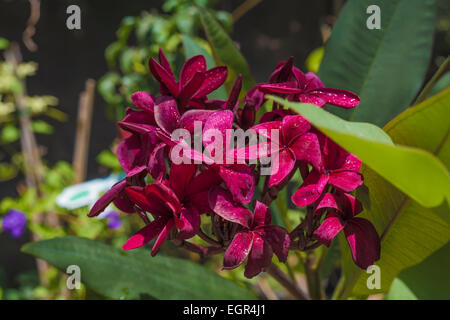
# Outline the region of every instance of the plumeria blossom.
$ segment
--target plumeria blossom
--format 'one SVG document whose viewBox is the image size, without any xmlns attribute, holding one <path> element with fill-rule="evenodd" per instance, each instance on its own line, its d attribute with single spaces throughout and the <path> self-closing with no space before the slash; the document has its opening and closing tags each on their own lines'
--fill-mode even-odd
<svg viewBox="0 0 450 320">
<path fill-rule="evenodd" d="M 147 174 L 147 170 L 143 167 L 139 167 L 134 169 L 122 180 L 118 182 L 114 185 L 97 200 L 90 210 L 88 216 L 93 217 L 97 216 L 102 212 L 112 203 L 119 209 L 124 212 L 129 213 L 134 213 L 135 211 L 134 204 L 130 200 L 125 192 L 125 188 L 129 186 L 138 185 L 145 185 L 145 177 Z"/>
<path fill-rule="evenodd" d="M 224 66 L 218 66 L 207 70 L 206 61 L 204 57 L 200 55 L 195 56 L 186 61 L 181 70 L 179 81 L 177 82 L 167 59 L 164 55 L 162 51 L 159 52 L 159 64 L 155 59 L 151 58 L 149 62 L 149 68 L 156 80 L 160 82 L 160 93 L 163 95 L 170 95 L 177 99 L 178 105 L 182 113 L 191 100 L 195 100 L 200 101 L 207 98 L 206 96 L 221 86 L 225 81 L 227 77 L 227 68 Z"/>
<path fill-rule="evenodd" d="M 373 225 L 367 219 L 356 217 L 363 209 L 359 201 L 352 196 L 346 193 L 334 193 L 336 194 L 326 193 L 318 203 L 315 210 L 319 212 L 326 209 L 331 209 L 331 212 L 327 214 L 323 222 L 318 229 L 315 230 L 314 235 L 319 241 L 329 247 L 332 241 L 341 230 L 343 230 L 348 243 L 351 250 L 353 259 L 356 265 L 363 269 L 367 269 L 371 265 L 380 258 L 380 240 L 377 232 Z"/>
<path fill-rule="evenodd" d="M 318 77 L 318 76 L 311 72 L 305 74 L 297 68 L 293 66 L 289 61 L 280 64 L 272 75 L 271 80 L 279 79 L 283 74 L 290 74 L 281 78 L 287 80 L 284 82 L 260 84 L 258 87 L 262 92 L 277 95 L 286 96 L 288 100 L 314 104 L 320 107 L 326 104 L 329 104 L 348 109 L 356 107 L 360 101 L 359 97 L 355 94 L 349 91 L 340 89 L 326 88 Z M 284 71 L 286 65 L 291 66 L 291 72 Z M 290 80 L 293 75 L 294 79 Z"/>
<path fill-rule="evenodd" d="M 211 190 L 209 199 L 210 205 L 214 212 L 226 220 L 238 224 L 242 227 L 236 234 L 225 252 L 223 265 L 225 269 L 234 269 L 240 265 L 247 259 L 244 275 L 249 278 L 254 277 L 270 265 L 274 253 L 282 263 L 286 261 L 289 248 L 290 240 L 288 232 L 283 228 L 278 226 L 270 225 L 271 219 L 271 213 L 267 206 L 260 202 L 256 201 L 254 213 L 234 201 L 231 194 L 227 191 L 219 187 L 217 187 Z"/>
<path fill-rule="evenodd" d="M 286 116 L 280 121 L 274 121 L 262 123 L 251 128 L 258 134 L 265 136 L 268 141 L 268 145 L 263 145 L 264 143 L 244 148 L 244 150 L 236 150 L 234 156 L 245 155 L 245 158 L 250 160 L 268 156 L 275 162 L 272 166 L 272 173 L 269 178 L 267 183 L 268 187 L 276 186 L 285 181 L 295 169 L 297 161 L 305 161 L 309 163 L 319 172 L 323 172 L 323 167 L 318 136 L 314 133 L 310 132 L 311 126 L 309 122 L 299 115 L 293 116 Z M 275 139 L 274 132 L 278 133 L 277 139 Z"/>
<path fill-rule="evenodd" d="M 197 166 L 184 164 L 178 165 L 172 164 L 170 171 L 170 176 L 169 181 L 165 180 L 160 182 L 156 182 L 145 187 L 127 187 L 126 192 L 130 200 L 143 211 L 151 213 L 155 218 L 152 222 L 148 224 L 131 237 L 123 246 L 124 250 L 134 249 L 144 245 L 156 237 L 158 237 L 151 251 L 152 256 L 156 255 L 160 247 L 170 234 L 173 228 L 178 228 L 177 239 L 188 239 L 192 237 L 199 231 L 200 225 L 200 214 L 206 212 L 210 211 L 208 200 L 208 192 L 211 187 L 220 183 L 220 178 L 215 175 L 215 171 L 207 170 L 197 175 Z"/>
<path fill-rule="evenodd" d="M 120 211 L 137 214 L 146 225 L 129 238 L 123 246 L 123 250 L 138 248 L 155 239 L 150 255 L 156 255 L 164 241 L 173 240 L 176 245 L 206 256 L 224 252 L 223 269 L 233 269 L 246 262 L 244 275 L 250 278 L 269 268 L 274 253 L 282 263 L 286 261 L 289 250 L 312 250 L 320 244 L 328 246 L 342 229 L 350 246 L 355 264 L 364 269 L 378 259 L 380 254 L 380 241 L 376 230 L 368 220 L 356 217 L 362 210 L 360 202 L 349 193 L 364 183 L 360 172 L 361 162 L 312 126 L 305 118 L 277 103 L 272 103 L 272 110 L 256 118 L 256 113 L 266 101 L 265 95 L 269 93 L 294 101 L 314 104 L 319 107 L 330 104 L 345 108 L 355 108 L 360 101 L 358 96 L 345 90 L 326 88 L 315 74 L 302 72 L 293 65 L 293 57 L 278 64 L 267 83 L 257 84 L 239 101 L 242 88 L 242 76 L 237 76 L 227 100 L 213 99 L 207 97 L 225 82 L 228 74 L 226 66 L 220 66 L 207 70 L 205 57 L 195 56 L 187 60 L 177 80 L 168 61 L 160 50 L 158 62 L 152 58 L 149 62 L 150 71 L 160 84 L 160 95 L 139 91 L 130 96 L 134 106 L 127 108 L 124 119 L 118 122 L 122 138 L 116 149 L 116 154 L 126 176 L 100 197 L 91 209 L 89 217 L 97 216 L 113 202 Z M 308 206 L 307 215 L 290 233 L 282 227 L 271 225 L 271 214 L 268 207 L 293 176 L 298 168 L 304 181 L 292 197 L 292 202 L 300 207 Z M 120 227 L 120 220 L 116 212 L 108 221 L 109 227 Z M 255 192 L 256 185 L 264 174 L 268 174 L 261 193 Z M 191 240 L 196 234 L 211 246 L 200 245 Z M 210 219 L 211 228 L 201 229 L 202 214 L 204 219 Z M 244 146 L 235 129 L 251 130 L 243 134 Z M 269 168 L 265 160 L 272 160 Z M 149 175 L 153 178 L 151 184 L 147 179 Z M 250 144 L 244 140 L 250 136 Z"/>
<path fill-rule="evenodd" d="M 253 170 L 245 164 L 228 164 L 227 153 L 227 131 L 232 129 L 233 121 L 233 113 L 228 110 L 214 112 L 206 121 L 203 131 L 203 143 L 205 147 L 210 153 L 213 158 L 215 158 L 215 152 L 221 150 L 222 157 L 210 164 L 218 173 L 225 183 L 236 201 L 246 204 L 250 202 L 253 196 L 255 185 L 255 180 Z M 214 144 L 212 138 L 209 134 L 210 130 L 214 130 L 222 136 L 222 143 Z"/>
<path fill-rule="evenodd" d="M 315 169 L 310 172 L 300 187 L 292 197 L 292 201 L 299 207 L 309 205 L 316 201 L 324 191 L 328 185 L 344 192 L 351 192 L 363 184 L 363 176 L 359 173 L 361 166 L 361 161 L 355 156 L 349 153 L 335 143 L 330 139 L 319 133 L 317 134 L 321 143 L 321 151 L 325 170 L 321 172 Z"/>
</svg>

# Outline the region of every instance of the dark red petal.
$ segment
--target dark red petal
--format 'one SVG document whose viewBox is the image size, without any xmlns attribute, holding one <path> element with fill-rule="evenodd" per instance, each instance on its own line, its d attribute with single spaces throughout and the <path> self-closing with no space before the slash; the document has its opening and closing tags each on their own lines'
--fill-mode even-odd
<svg viewBox="0 0 450 320">
<path fill-rule="evenodd" d="M 289 234 L 287 230 L 279 226 L 266 226 L 256 231 L 262 236 L 262 238 L 266 241 L 271 245 L 272 249 L 277 256 L 280 262 L 285 262 L 287 259 L 290 243 L 290 238 Z"/>
<path fill-rule="evenodd" d="M 197 55 L 192 57 L 185 62 L 182 68 L 180 75 L 180 91 L 183 89 L 194 76 L 194 75 L 198 73 L 203 74 L 206 70 L 206 62 L 205 58 L 201 55 Z"/>
<path fill-rule="evenodd" d="M 125 189 L 127 196 L 130 200 L 143 210 L 149 212 L 154 215 L 161 216 L 165 216 L 170 215 L 167 208 L 164 204 L 163 200 L 157 197 L 153 196 L 146 196 L 144 187 L 132 186 Z"/>
<path fill-rule="evenodd" d="M 147 134 L 156 132 L 157 128 L 156 126 L 142 123 L 136 123 L 120 121 L 121 122 L 117 122 L 117 125 L 122 129 L 132 133 L 143 134 Z"/>
<path fill-rule="evenodd" d="M 178 198 L 174 192 L 169 187 L 164 184 L 159 182 L 154 183 L 146 186 L 145 193 L 146 197 L 155 196 L 162 200 L 165 205 L 174 213 L 172 214 L 178 214 L 181 210 L 182 206 Z"/>
<path fill-rule="evenodd" d="M 298 96 L 298 100 L 303 103 L 312 104 L 317 106 L 320 107 L 324 106 L 326 103 L 327 102 L 320 97 L 316 95 L 307 92 L 299 95 Z"/>
<path fill-rule="evenodd" d="M 139 154 L 141 147 L 141 143 L 139 137 L 135 135 L 133 135 L 128 138 L 121 141 L 117 147 L 116 152 L 117 157 L 120 164 L 125 171 L 128 172 L 132 169 L 135 163 L 136 156 Z"/>
<path fill-rule="evenodd" d="M 183 128 L 187 130 L 192 134 L 194 134 L 194 130 L 195 122 L 199 122 L 199 125 L 201 122 L 201 128 L 203 128 L 207 119 L 214 111 L 212 110 L 203 110 L 193 109 L 187 111 L 181 116 L 180 121 L 180 128 Z"/>
<path fill-rule="evenodd" d="M 322 175 L 319 171 L 313 170 L 309 174 L 300 187 L 294 194 L 292 198 L 293 203 L 300 207 L 306 206 L 311 204 L 319 198 L 328 182 L 328 175 Z"/>
<path fill-rule="evenodd" d="M 251 278 L 257 275 L 266 268 L 270 266 L 273 253 L 271 246 L 258 234 L 254 232 L 253 239 L 253 243 L 245 268 L 244 274 L 246 278 Z"/>
<path fill-rule="evenodd" d="M 210 167 L 193 178 L 190 185 L 189 190 L 187 190 L 188 195 L 192 195 L 204 191 L 209 191 L 213 187 L 218 185 L 221 183 L 221 179 L 218 173 L 215 169 Z"/>
<path fill-rule="evenodd" d="M 267 122 L 261 123 L 252 127 L 250 130 L 254 130 L 257 134 L 261 135 L 269 140 L 274 140 L 274 142 L 280 144 L 281 142 L 282 137 L 281 132 L 281 128 L 282 124 L 281 121 L 270 121 L 272 122 Z"/>
<path fill-rule="evenodd" d="M 178 94 L 178 85 L 173 74 L 158 63 L 155 59 L 151 58 L 149 62 L 149 67 L 151 72 L 158 82 L 159 81 L 175 98 Z"/>
<path fill-rule="evenodd" d="M 162 96 L 157 98 L 155 108 L 155 120 L 158 126 L 168 134 L 170 135 L 173 131 L 179 127 L 180 114 L 177 107 L 176 100 L 171 97 L 167 96 Z"/>
<path fill-rule="evenodd" d="M 242 76 L 243 75 L 239 74 L 230 93 L 230 95 L 227 101 L 226 106 L 227 109 L 233 111 L 238 107 L 238 100 L 239 96 L 242 86 Z"/>
<path fill-rule="evenodd" d="M 190 195 L 189 196 L 189 200 L 199 213 L 200 214 L 213 212 L 209 205 L 209 190 L 205 190 L 207 191 L 201 191 L 197 193 Z"/>
<path fill-rule="evenodd" d="M 234 200 L 241 203 L 246 204 L 250 202 L 253 196 L 254 191 L 255 187 L 255 180 L 253 172 L 248 166 L 239 164 L 227 166 L 220 166 L 219 174 L 225 183 L 232 195 Z"/>
<path fill-rule="evenodd" d="M 163 243 L 167 238 L 174 225 L 174 221 L 173 219 L 169 219 L 164 227 L 156 240 L 152 248 L 151 252 L 151 256 L 155 256 L 158 253 L 159 249 Z"/>
<path fill-rule="evenodd" d="M 289 148 L 295 155 L 296 160 L 301 161 L 305 161 L 311 164 L 314 168 L 320 172 L 324 171 L 320 146 L 318 139 L 316 135 L 312 133 L 307 133 L 298 137 L 289 145 Z"/>
<path fill-rule="evenodd" d="M 286 62 L 284 61 L 280 62 L 277 66 L 275 71 L 271 74 L 269 81 L 272 83 L 282 82 L 287 81 L 289 81 L 292 75 L 292 70 L 294 57 L 292 55 Z"/>
<path fill-rule="evenodd" d="M 345 159 L 343 166 L 340 169 L 344 170 L 348 170 L 352 171 L 359 172 L 361 168 L 361 160 L 359 160 L 356 156 L 352 154 L 348 154 Z"/>
<path fill-rule="evenodd" d="M 304 76 L 305 81 L 307 82 L 307 86 L 306 89 L 309 90 L 319 89 L 324 88 L 324 86 L 322 82 L 318 76 L 314 73 L 313 72 L 309 72 L 304 75 Z"/>
<path fill-rule="evenodd" d="M 344 171 L 338 170 L 336 171 L 332 171 L 329 175 L 329 184 L 345 192 L 351 192 L 363 184 L 363 176 L 359 173 L 351 171 Z"/>
<path fill-rule="evenodd" d="M 216 159 L 219 159 L 223 163 L 226 153 L 227 130 L 230 134 L 233 123 L 233 113 L 229 110 L 223 110 L 221 111 L 217 111 L 211 114 L 206 121 L 204 126 L 202 140 L 203 138 L 203 143 L 206 148 L 210 154 L 214 149 L 216 156 L 211 155 Z M 215 140 L 219 134 L 222 141 L 222 144 L 215 142 Z M 220 152 L 222 152 L 222 158 L 220 158 Z"/>
<path fill-rule="evenodd" d="M 195 175 L 197 171 L 197 166 L 193 164 L 182 164 L 184 163 L 178 164 L 172 163 L 170 170 L 169 180 L 171 188 L 175 192 L 179 199 L 183 199 L 185 194 L 189 190 L 189 186 L 191 181 Z"/>
<path fill-rule="evenodd" d="M 224 255 L 223 268 L 227 270 L 235 268 L 242 264 L 247 257 L 252 248 L 253 236 L 253 232 L 240 232 L 237 233 L 228 247 Z"/>
<path fill-rule="evenodd" d="M 314 236 L 322 243 L 328 247 L 332 244 L 331 243 L 336 236 L 344 227 L 342 222 L 339 217 L 338 213 L 333 212 L 333 213 L 328 214 L 324 221 L 322 223 L 319 228 L 314 231 Z"/>
<path fill-rule="evenodd" d="M 139 91 L 137 92 L 136 92 L 131 95 L 131 99 L 136 106 L 145 111 L 153 112 L 154 103 L 155 99 L 152 95 L 144 91 Z"/>
<path fill-rule="evenodd" d="M 280 149 L 279 153 L 272 156 L 272 171 L 267 184 L 269 188 L 270 187 L 276 186 L 283 182 L 287 178 L 289 177 L 290 173 L 294 170 L 296 161 L 294 155 L 289 148 Z"/>
<path fill-rule="evenodd" d="M 267 206 L 264 204 L 258 201 L 256 201 L 253 218 L 252 228 L 261 227 L 270 224 L 271 220 L 271 213 Z"/>
<path fill-rule="evenodd" d="M 171 68 L 170 64 L 168 60 L 164 54 L 161 48 L 159 50 L 158 58 L 160 63 L 169 73 L 173 74 L 173 72 Z"/>
<path fill-rule="evenodd" d="M 303 90 L 298 88 L 296 83 L 294 82 L 285 82 L 281 83 L 272 83 L 262 84 L 257 88 L 263 92 L 271 94 L 297 94 L 302 92 Z"/>
<path fill-rule="evenodd" d="M 190 99 L 198 90 L 201 86 L 205 79 L 205 77 L 203 73 L 197 72 L 180 90 L 180 95 L 179 93 L 178 99 L 182 107 L 186 106 L 188 103 Z"/>
<path fill-rule="evenodd" d="M 148 168 L 149 172 L 154 179 L 158 179 L 160 177 L 165 177 L 166 173 L 166 168 L 164 156 L 164 149 L 167 145 L 165 143 L 161 143 L 157 145 L 156 145 L 154 149 L 152 151 L 149 158 L 148 164 Z"/>
<path fill-rule="evenodd" d="M 281 129 L 283 138 L 282 139 L 285 143 L 289 145 L 294 140 L 298 137 L 305 134 L 310 130 L 311 126 L 309 122 L 306 119 L 299 115 L 288 115 L 283 118 L 282 123 L 282 127 Z"/>
<path fill-rule="evenodd" d="M 338 211 L 342 214 L 343 219 L 350 219 L 362 211 L 362 206 L 360 202 L 356 198 L 351 195 L 346 193 L 339 192 L 337 193 L 330 193 L 324 194 L 322 198 L 319 201 L 315 209 L 317 213 L 321 209 L 329 208 L 334 209 Z"/>
<path fill-rule="evenodd" d="M 89 217 L 93 217 L 98 215 L 117 197 L 119 193 L 123 191 L 127 184 L 126 180 L 122 180 L 114 185 L 111 189 L 104 193 L 96 202 L 91 209 L 88 215 Z"/>
<path fill-rule="evenodd" d="M 215 90 L 221 86 L 225 81 L 227 77 L 228 72 L 227 71 L 227 67 L 223 66 L 219 66 L 210 69 L 204 73 L 205 79 L 200 89 L 196 92 L 193 98 L 199 98 L 207 95 Z"/>
<path fill-rule="evenodd" d="M 113 202 L 116 207 L 120 210 L 127 213 L 133 213 L 136 211 L 134 205 L 129 199 L 126 193 L 122 191 L 122 193 L 121 191 Z"/>
<path fill-rule="evenodd" d="M 247 209 L 234 201 L 230 192 L 225 190 L 220 187 L 215 187 L 210 191 L 209 196 L 209 203 L 212 210 L 217 214 L 226 220 L 239 224 L 247 228 L 249 228 L 252 217 L 252 213 Z"/>
<path fill-rule="evenodd" d="M 380 239 L 376 230 L 369 220 L 361 218 L 354 218 L 348 221 L 344 229 L 344 232 L 351 250 L 353 259 L 356 265 L 363 269 L 367 269 L 371 265 L 380 258 Z"/>
<path fill-rule="evenodd" d="M 307 92 L 309 95 L 313 95 L 321 99 L 326 103 L 348 109 L 356 107 L 360 103 L 360 98 L 355 94 L 349 91 L 337 89 L 327 88 L 322 88 Z"/>
<path fill-rule="evenodd" d="M 163 229 L 167 223 L 167 219 L 163 218 L 158 218 L 152 222 L 141 229 L 128 239 L 126 243 L 122 247 L 123 250 L 128 250 L 138 248 L 148 243 L 159 234 L 160 234 Z"/>
<path fill-rule="evenodd" d="M 180 239 L 187 239 L 191 238 L 197 234 L 200 228 L 200 222 L 201 224 L 200 216 L 198 212 L 194 206 L 190 206 L 187 208 L 183 208 L 180 213 L 179 217 L 175 217 L 175 223 L 177 227 L 180 231 L 177 236 Z"/>
</svg>

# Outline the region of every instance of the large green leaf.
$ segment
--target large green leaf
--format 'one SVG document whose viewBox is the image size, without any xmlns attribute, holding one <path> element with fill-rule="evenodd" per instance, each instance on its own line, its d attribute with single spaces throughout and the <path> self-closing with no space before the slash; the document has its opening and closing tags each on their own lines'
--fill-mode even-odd
<svg viewBox="0 0 450 320">
<path fill-rule="evenodd" d="M 105 296 L 115 299 L 135 299 L 152 297 L 159 299 L 253 299 L 256 298 L 250 291 L 216 274 L 212 271 L 187 260 L 169 257 L 159 256 L 152 258 L 146 250 L 134 250 L 130 252 L 126 252 L 95 241 L 76 237 L 69 236 L 48 240 L 30 243 L 23 246 L 23 251 L 45 260 L 64 272 L 69 265 L 79 265 L 81 272 L 81 281 L 95 291 Z"/>
<path fill-rule="evenodd" d="M 448 279 L 447 270 L 450 270 L 450 244 L 447 244 L 419 264 L 403 271 L 400 274 L 393 283 L 388 295 L 388 299 L 406 299 L 411 298 L 411 295 L 419 299 L 450 299 L 450 293 L 448 287 L 449 283 Z"/>
<path fill-rule="evenodd" d="M 197 43 L 197 41 L 190 37 L 182 34 L 182 40 L 185 53 L 185 58 L 188 59 L 196 55 L 203 55 L 206 61 L 208 69 L 216 66 L 215 62 L 212 56 L 203 48 Z M 226 100 L 228 96 L 224 87 L 222 86 L 210 94 L 208 98 Z"/>
<path fill-rule="evenodd" d="M 355 267 L 352 262 L 349 250 L 344 246 L 343 263 L 346 282 L 345 289 L 341 297 L 345 297 L 352 294 L 361 295 L 370 294 L 376 292 L 387 292 L 394 278 L 403 270 L 419 263 L 441 247 L 448 243 L 450 236 L 450 230 L 448 220 L 450 214 L 448 204 L 443 202 L 439 211 L 422 206 L 400 191 L 372 170 L 364 167 L 363 172 L 365 183 L 369 190 L 369 194 L 358 193 L 366 210 L 360 215 L 373 222 L 382 239 L 381 259 L 376 263 L 381 269 L 381 290 L 369 290 L 366 285 L 368 275 Z M 439 157 L 446 166 L 450 167 L 450 156 L 449 151 L 450 145 L 448 120 L 450 116 L 450 88 L 440 94 L 429 99 L 420 104 L 409 109 L 386 125 L 385 130 L 395 142 L 414 147 L 419 147 L 432 153 Z M 435 191 L 433 187 L 435 181 L 430 178 L 426 186 L 431 192 Z M 449 192 L 450 188 L 445 185 L 440 185 L 445 193 Z M 416 297 L 421 293 L 415 292 Z"/>
<path fill-rule="evenodd" d="M 366 123 L 349 122 L 313 105 L 291 102 L 270 95 L 269 98 L 296 111 L 309 120 L 312 124 L 347 150 L 360 158 L 362 162 L 424 207 L 436 207 L 442 204 L 445 198 L 450 204 L 450 179 L 448 171 L 439 159 L 428 151 L 408 146 L 394 145 L 387 134 L 374 125 Z M 448 213 L 443 212 L 442 217 L 449 221 Z M 445 108 L 445 101 L 440 101 L 443 105 Z M 449 119 L 443 115 L 442 120 Z M 444 99 L 448 99 L 448 91 Z"/>
<path fill-rule="evenodd" d="M 319 73 L 326 86 L 350 90 L 361 96 L 361 102 L 358 108 L 343 111 L 335 109 L 337 113 L 347 119 L 359 121 L 366 121 L 380 125 L 384 125 L 396 115 L 407 108 L 420 88 L 428 66 L 431 53 L 435 22 L 436 0 L 349 0 L 343 9 L 329 39 Z M 381 17 L 381 30 L 369 30 L 366 26 L 366 21 L 370 15 L 365 12 L 370 5 L 379 5 Z"/>
<path fill-rule="evenodd" d="M 235 75 L 242 74 L 243 80 L 243 89 L 248 92 L 255 84 L 251 74 L 250 69 L 245 59 L 236 47 L 233 42 L 223 28 L 205 8 L 198 7 L 199 12 L 203 27 L 213 50 L 214 56 L 218 63 L 224 64 L 234 71 Z"/>
</svg>

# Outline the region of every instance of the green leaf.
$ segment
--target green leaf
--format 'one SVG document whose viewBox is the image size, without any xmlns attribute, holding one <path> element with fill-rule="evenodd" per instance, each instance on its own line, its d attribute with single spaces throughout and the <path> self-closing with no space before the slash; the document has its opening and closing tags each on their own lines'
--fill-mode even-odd
<svg viewBox="0 0 450 320">
<path fill-rule="evenodd" d="M 362 295 L 377 292 L 387 292 L 393 280 L 403 270 L 419 263 L 443 246 L 448 243 L 450 238 L 448 202 L 444 202 L 438 210 L 427 208 L 421 205 L 397 189 L 379 175 L 368 168 L 364 168 L 362 172 L 364 176 L 365 184 L 369 191 L 368 195 L 358 192 L 357 196 L 362 199 L 365 210 L 361 215 L 373 222 L 381 238 L 381 258 L 376 264 L 381 268 L 381 289 L 376 291 L 367 289 L 366 282 L 368 275 L 354 266 L 347 246 L 343 244 L 343 265 L 346 282 L 345 289 L 341 297 L 346 297 L 352 294 Z M 400 143 L 410 147 L 421 148 L 437 156 L 448 167 L 450 163 L 449 150 L 450 146 L 448 120 L 450 116 L 450 88 L 442 93 L 427 100 L 422 103 L 407 110 L 386 125 L 384 129 L 391 136 L 395 143 Z M 423 181 L 423 187 L 428 188 L 430 198 L 436 192 L 448 193 L 450 189 L 447 184 L 435 186 L 435 177 L 429 176 L 428 181 Z M 421 170 L 427 170 L 417 168 L 415 173 L 411 171 L 411 185 L 417 185 L 413 177 L 422 174 Z M 411 166 L 407 157 L 403 163 L 404 167 Z M 441 176 L 448 181 L 448 174 L 445 170 Z M 389 157 L 385 152 L 382 156 Z"/>
<path fill-rule="evenodd" d="M 235 75 L 242 74 L 243 80 L 243 89 L 248 92 L 255 84 L 251 74 L 250 69 L 245 59 L 235 46 L 233 42 L 222 27 L 211 15 L 205 8 L 199 7 L 198 8 L 203 27 L 213 50 L 214 56 L 220 63 L 226 65 L 234 71 Z"/>
<path fill-rule="evenodd" d="M 394 145 L 387 134 L 373 124 L 346 121 L 316 106 L 288 101 L 270 95 L 269 98 L 281 104 L 292 108 L 307 119 L 317 128 L 347 150 L 357 156 L 369 167 L 420 204 L 425 207 L 436 207 L 442 204 L 445 198 L 450 204 L 450 180 L 448 171 L 441 161 L 428 151 L 407 146 Z M 449 117 L 442 117 L 443 122 Z"/>
<path fill-rule="evenodd" d="M 123 251 L 95 241 L 77 237 L 68 236 L 44 241 L 34 242 L 25 245 L 22 250 L 37 257 L 44 259 L 65 273 L 68 265 L 79 265 L 81 272 L 81 280 L 86 286 L 103 295 L 115 299 L 137 299 L 151 296 L 158 299 L 255 299 L 254 295 L 249 291 L 203 267 L 187 260 L 163 256 L 151 257 L 148 251 L 143 250 Z"/>
<path fill-rule="evenodd" d="M 448 289 L 448 281 L 444 280 L 449 278 L 446 273 L 450 268 L 450 244 L 447 244 L 419 264 L 401 272 L 399 276 L 396 280 L 400 280 L 411 293 L 419 299 L 443 299 L 448 300 L 450 296 Z M 395 280 L 388 295 L 392 298 L 393 288 L 395 291 Z"/>
<path fill-rule="evenodd" d="M 6 39 L 2 37 L 0 37 L 0 50 L 3 50 L 8 48 L 10 44 L 10 42 Z"/>
<path fill-rule="evenodd" d="M 436 8 L 436 0 L 350 0 L 343 9 L 329 39 L 319 73 L 320 77 L 327 87 L 346 89 L 356 93 L 362 98 L 359 107 L 351 110 L 336 110 L 336 113 L 348 119 L 359 121 L 366 121 L 380 125 L 384 125 L 396 115 L 408 107 L 420 88 L 430 60 L 435 22 Z M 381 12 L 381 30 L 369 30 L 366 26 L 366 21 L 371 14 L 366 14 L 366 9 L 371 5 L 379 5 Z"/>
<path fill-rule="evenodd" d="M 182 40 L 185 52 L 185 56 L 186 60 L 196 55 L 203 55 L 206 61 L 208 69 L 215 67 L 216 65 L 214 60 L 208 52 L 203 48 L 192 38 L 188 36 L 182 35 Z M 224 87 L 220 87 L 208 96 L 213 99 L 222 99 L 224 100 L 228 98 L 228 96 Z"/>
<path fill-rule="evenodd" d="M 417 300 L 417 298 L 414 294 L 402 280 L 398 278 L 395 278 L 393 282 L 391 288 L 389 292 L 385 297 L 386 300 Z"/>
<path fill-rule="evenodd" d="M 49 134 L 53 133 L 53 127 L 49 124 L 42 120 L 35 120 L 37 121 L 32 121 L 31 124 L 32 130 L 37 133 L 44 134 Z"/>
<path fill-rule="evenodd" d="M 16 141 L 20 136 L 20 130 L 17 128 L 12 124 L 7 124 L 2 128 L 0 136 L 1 138 L 2 143 L 10 143 Z"/>
<path fill-rule="evenodd" d="M 446 72 L 436 83 L 430 93 L 431 96 L 437 94 L 446 89 L 450 87 L 450 72 Z"/>
</svg>

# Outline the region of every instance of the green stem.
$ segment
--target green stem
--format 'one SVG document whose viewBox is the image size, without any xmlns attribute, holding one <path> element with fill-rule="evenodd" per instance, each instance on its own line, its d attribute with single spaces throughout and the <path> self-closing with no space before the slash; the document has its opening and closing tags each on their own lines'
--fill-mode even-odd
<svg viewBox="0 0 450 320">
<path fill-rule="evenodd" d="M 344 290 L 345 280 L 344 276 L 342 275 L 338 281 L 338 282 L 334 291 L 331 299 L 334 300 L 342 299 L 341 298 L 342 294 Z"/>
<path fill-rule="evenodd" d="M 441 76 L 446 72 L 448 67 L 450 63 L 450 55 L 439 68 L 438 70 L 424 88 L 420 94 L 417 98 L 414 103 L 414 105 L 418 104 L 426 99 L 434 86 Z"/>
</svg>

